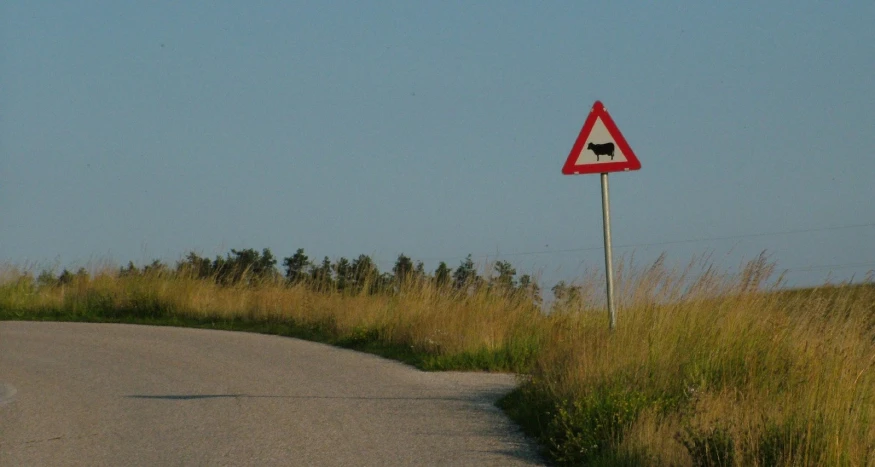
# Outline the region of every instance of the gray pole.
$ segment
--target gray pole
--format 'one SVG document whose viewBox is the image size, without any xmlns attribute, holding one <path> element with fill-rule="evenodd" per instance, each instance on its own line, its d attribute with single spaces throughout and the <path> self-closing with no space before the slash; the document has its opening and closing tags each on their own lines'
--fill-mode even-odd
<svg viewBox="0 0 875 467">
<path fill-rule="evenodd" d="M 610 329 L 613 330 L 616 325 L 616 314 L 613 297 L 613 279 L 612 256 L 611 231 L 610 224 L 610 210 L 608 180 L 608 173 L 601 173 L 602 209 L 603 207 L 603 226 L 604 236 L 606 277 L 607 303 L 610 319 Z"/>
</svg>

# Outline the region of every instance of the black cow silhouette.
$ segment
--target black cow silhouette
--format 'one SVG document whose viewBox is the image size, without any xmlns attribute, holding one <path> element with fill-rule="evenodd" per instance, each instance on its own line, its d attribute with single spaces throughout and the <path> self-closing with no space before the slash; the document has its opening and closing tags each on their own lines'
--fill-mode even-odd
<svg viewBox="0 0 875 467">
<path fill-rule="evenodd" d="M 599 155 L 609 155 L 613 161 L 614 155 L 614 151 L 615 147 L 613 143 L 608 143 L 600 144 L 588 143 L 587 149 L 593 151 L 597 157 L 597 161 L 599 161 Z"/>
</svg>

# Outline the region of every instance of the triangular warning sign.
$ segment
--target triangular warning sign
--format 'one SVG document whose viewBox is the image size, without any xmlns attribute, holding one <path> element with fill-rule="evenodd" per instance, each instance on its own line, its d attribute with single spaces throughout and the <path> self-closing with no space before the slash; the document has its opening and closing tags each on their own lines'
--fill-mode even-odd
<svg viewBox="0 0 875 467">
<path fill-rule="evenodd" d="M 601 102 L 596 100 L 562 169 L 562 173 L 567 175 L 578 174 L 601 173 L 636 170 L 641 169 L 641 164 Z"/>
</svg>

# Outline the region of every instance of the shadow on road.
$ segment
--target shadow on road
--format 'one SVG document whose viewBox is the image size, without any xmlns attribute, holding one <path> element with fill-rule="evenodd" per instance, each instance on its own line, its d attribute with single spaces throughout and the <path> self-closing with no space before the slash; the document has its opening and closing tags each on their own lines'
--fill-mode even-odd
<svg viewBox="0 0 875 467">
<path fill-rule="evenodd" d="M 360 400 L 383 401 L 440 401 L 459 402 L 483 407 L 483 394 L 474 393 L 467 397 L 442 397 L 438 396 L 408 397 L 374 396 L 318 396 L 296 395 L 263 395 L 241 394 L 161 394 L 155 395 L 137 394 L 121 396 L 128 399 L 164 401 L 186 401 L 220 399 L 280 399 L 303 400 Z M 543 465 L 543 460 L 536 454 L 532 454 L 538 450 L 529 440 L 508 449 L 490 450 L 473 450 L 472 453 L 491 453 L 529 465 Z M 416 433 L 428 437 L 469 437 L 472 433 L 460 433 L 451 430 L 447 431 L 434 431 Z M 485 436 L 507 436 L 503 429 L 495 428 L 495 430 L 490 429 L 478 434 Z"/>
<path fill-rule="evenodd" d="M 350 400 L 424 400 L 447 401 L 470 402 L 476 400 L 476 398 L 442 397 L 377 397 L 355 396 L 291 396 L 269 395 L 229 394 L 178 394 L 176 395 L 127 395 L 122 397 L 133 399 L 160 400 L 191 400 L 212 399 L 235 398 L 268 398 L 291 399 L 327 399 Z"/>
</svg>

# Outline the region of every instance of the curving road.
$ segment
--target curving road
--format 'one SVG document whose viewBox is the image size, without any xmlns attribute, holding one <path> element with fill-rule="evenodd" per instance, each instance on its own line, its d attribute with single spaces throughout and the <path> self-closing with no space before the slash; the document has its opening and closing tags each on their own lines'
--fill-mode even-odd
<svg viewBox="0 0 875 467">
<path fill-rule="evenodd" d="M 332 465 L 540 465 L 533 447 L 492 403 L 515 385 L 514 376 L 478 373 L 427 373 L 378 357 L 295 339 L 253 334 L 176 328 L 106 324 L 0 322 L 0 465 Z"/>
</svg>

